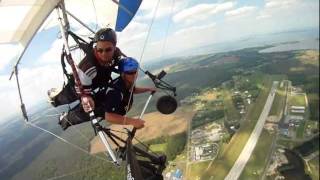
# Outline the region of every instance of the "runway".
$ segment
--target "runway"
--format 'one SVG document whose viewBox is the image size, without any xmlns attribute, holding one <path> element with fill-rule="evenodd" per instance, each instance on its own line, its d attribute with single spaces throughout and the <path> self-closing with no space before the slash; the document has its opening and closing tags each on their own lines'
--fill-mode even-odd
<svg viewBox="0 0 320 180">
<path fill-rule="evenodd" d="M 256 145 L 260 135 L 263 129 L 264 125 L 269 113 L 272 106 L 278 82 L 274 81 L 263 110 L 260 115 L 255 127 L 250 136 L 246 144 L 238 158 L 226 177 L 225 176 L 225 180 L 235 180 L 239 178 L 243 170 L 253 151 Z"/>
</svg>

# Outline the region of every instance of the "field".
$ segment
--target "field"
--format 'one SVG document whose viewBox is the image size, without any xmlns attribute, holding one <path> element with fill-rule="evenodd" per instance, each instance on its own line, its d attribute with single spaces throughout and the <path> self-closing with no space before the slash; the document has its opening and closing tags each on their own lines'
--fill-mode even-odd
<svg viewBox="0 0 320 180">
<path fill-rule="evenodd" d="M 167 147 L 167 144 L 165 143 L 161 144 L 153 144 L 149 147 L 151 151 L 156 152 L 165 152 Z"/>
<path fill-rule="evenodd" d="M 306 121 L 305 120 L 301 122 L 299 126 L 298 128 L 297 126 L 296 137 L 299 138 L 303 138 L 304 136 Z"/>
<path fill-rule="evenodd" d="M 191 164 L 188 165 L 188 170 L 187 177 L 190 177 L 193 179 L 201 179 L 199 178 L 204 179 L 200 176 L 203 174 L 204 170 L 206 170 L 209 166 L 210 168 L 210 164 L 211 162 L 209 161 L 204 161 L 206 162 L 202 162 Z M 205 177 L 208 179 L 209 179 L 209 177 Z M 192 180 L 190 178 L 188 179 Z"/>
<path fill-rule="evenodd" d="M 180 133 L 186 131 L 187 127 L 187 123 L 192 119 L 195 113 L 190 106 L 185 106 L 178 108 L 176 112 L 170 115 L 164 115 L 158 112 L 149 113 L 145 115 L 143 119 L 146 121 L 145 126 L 143 129 L 137 131 L 136 136 L 140 141 L 146 141 L 157 138 L 163 136 L 168 136 Z M 93 154 L 104 151 L 104 147 L 99 138 L 100 137 L 95 137 L 91 142 L 91 148 L 90 152 Z M 124 126 L 120 125 L 113 125 L 110 127 L 114 130 L 118 130 L 122 131 Z M 126 137 L 123 134 L 122 137 Z"/>
<path fill-rule="evenodd" d="M 230 91 L 226 89 L 222 91 L 222 96 L 224 97 L 223 101 L 224 99 L 225 112 L 227 121 L 231 124 L 239 122 L 240 118 L 241 118 L 240 115 L 239 111 L 236 109 L 232 101 L 232 96 Z"/>
<path fill-rule="evenodd" d="M 201 95 L 200 101 L 211 101 L 219 96 L 223 98 L 224 106 L 224 118 L 230 122 L 240 122 L 240 128 L 232 137 L 228 144 L 221 142 L 221 148 L 215 161 L 189 165 L 188 179 L 223 179 L 226 175 L 238 157 L 247 141 L 265 103 L 272 81 L 280 81 L 287 78 L 292 81 L 294 86 L 299 86 L 306 92 L 310 111 L 310 119 L 315 121 L 307 121 L 304 128 L 298 129 L 298 136 L 302 137 L 303 133 L 310 130 L 311 134 L 319 132 L 319 127 L 317 123 L 319 119 L 319 53 L 312 51 L 298 51 L 267 53 L 261 54 L 257 52 L 265 47 L 257 47 L 228 52 L 191 57 L 181 62 L 175 59 L 165 62 L 159 62 L 159 66 L 154 66 L 155 70 L 166 68 L 170 71 L 164 80 L 177 87 L 177 98 L 179 105 L 183 104 L 174 114 L 165 116 L 155 112 L 155 105 L 157 98 L 164 94 L 163 92 L 156 93 L 143 119 L 146 121 L 145 128 L 137 132 L 137 136 L 140 140 L 145 141 L 163 137 L 169 138 L 180 133 L 185 133 L 191 120 L 197 112 L 192 106 L 181 103 L 184 99 L 200 93 L 205 89 L 219 88 L 219 94 L 211 92 Z M 42 179 L 55 178 L 59 176 L 63 179 L 105 179 L 106 175 L 109 179 L 124 179 L 124 169 L 117 169 L 105 159 L 105 155 L 100 153 L 103 149 L 97 137 L 90 141 L 94 134 L 89 123 L 72 127 L 67 131 L 58 130 L 54 121 L 55 132 L 84 149 L 90 151 L 91 155 L 80 151 L 45 134 L 34 137 L 25 132 L 25 138 L 31 139 L 26 146 L 26 141 L 22 139 L 10 142 L 13 149 L 18 149 L 22 143 L 27 150 L 20 149 L 19 153 L 10 159 L 18 159 L 30 156 L 30 163 L 16 166 L 18 170 L 12 179 Z M 260 173 L 263 168 L 267 155 L 268 147 L 271 143 L 273 136 L 264 131 L 249 162 L 240 179 L 255 179 L 256 173 Z M 234 84 L 241 90 L 248 90 L 252 95 L 257 97 L 248 108 L 245 116 L 241 117 L 232 100 Z M 181 149 L 185 146 L 181 143 L 180 150 L 170 155 L 171 159 L 168 171 L 179 168 L 185 173 L 186 157 L 186 150 Z M 284 87 L 278 90 L 270 115 L 280 115 L 284 101 L 285 92 Z M 135 96 L 135 104 L 128 116 L 138 115 L 141 110 L 148 96 Z M 151 143 L 150 148 L 155 151 L 168 151 L 169 142 Z M 304 105 L 301 95 L 290 98 L 289 103 L 296 105 Z M 299 144 L 281 138 L 278 142 L 286 147 L 293 147 Z M 312 159 L 310 167 L 318 170 L 319 165 Z M 239 83 L 228 85 L 236 77 Z M 123 126 L 112 126 L 113 129 L 122 130 Z M 144 84 L 150 84 L 150 80 L 138 82 Z M 42 127 L 48 127 L 47 123 L 42 123 Z M 181 142 L 186 136 L 181 135 Z M 171 145 L 177 142 L 170 140 Z M 41 142 L 41 151 L 35 150 L 40 147 Z M 9 156 L 7 152 L 2 157 Z M 223 83 L 228 84 L 223 87 Z"/>
<path fill-rule="evenodd" d="M 305 100 L 305 96 L 304 94 L 300 95 L 301 94 L 296 94 L 294 95 L 289 95 L 288 98 L 288 105 L 291 106 L 304 106 L 305 108 L 306 104 Z"/>
<path fill-rule="evenodd" d="M 242 180 L 252 180 L 259 179 L 261 178 L 265 168 L 267 162 L 269 158 L 270 152 L 272 146 L 272 142 L 275 134 L 271 134 L 265 130 L 263 130 L 261 135 L 260 137 L 261 141 L 258 141 L 258 142 L 248 162 L 239 179 Z"/>
<path fill-rule="evenodd" d="M 261 81 L 260 88 L 261 86 L 262 90 L 255 104 L 249 107 L 249 108 L 246 120 L 241 125 L 239 131 L 234 135 L 229 143 L 222 148 L 222 152 L 208 169 L 207 171 L 202 174 L 202 178 L 209 177 L 213 176 L 216 179 L 223 179 L 231 168 L 241 152 L 248 139 L 263 108 L 272 83 L 271 77 L 267 77 Z"/>
<path fill-rule="evenodd" d="M 283 87 L 281 87 L 279 86 L 276 92 L 276 93 L 273 104 L 270 111 L 269 115 L 281 116 L 280 115 L 283 110 L 284 110 L 284 106 L 286 102 L 285 103 L 286 91 L 287 81 L 286 81 L 284 82 L 283 83 Z"/>
</svg>

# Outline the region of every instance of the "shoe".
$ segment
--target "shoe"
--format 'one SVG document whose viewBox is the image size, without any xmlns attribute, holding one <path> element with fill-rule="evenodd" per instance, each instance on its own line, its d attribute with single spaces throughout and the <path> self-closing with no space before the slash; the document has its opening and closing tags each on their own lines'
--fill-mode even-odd
<svg viewBox="0 0 320 180">
<path fill-rule="evenodd" d="M 63 130 L 66 130 L 70 125 L 69 121 L 68 123 L 67 115 L 69 115 L 65 112 L 64 112 L 60 115 L 58 124 L 60 125 Z"/>
<path fill-rule="evenodd" d="M 57 95 L 59 95 L 59 93 L 63 90 L 56 88 L 51 88 L 51 89 L 47 91 L 48 98 L 48 102 L 50 103 L 55 107 L 57 107 L 56 100 Z"/>
<path fill-rule="evenodd" d="M 48 96 L 50 100 L 54 99 L 55 97 L 56 96 L 60 93 L 62 89 L 55 88 L 51 88 L 51 89 L 47 91 Z"/>
</svg>

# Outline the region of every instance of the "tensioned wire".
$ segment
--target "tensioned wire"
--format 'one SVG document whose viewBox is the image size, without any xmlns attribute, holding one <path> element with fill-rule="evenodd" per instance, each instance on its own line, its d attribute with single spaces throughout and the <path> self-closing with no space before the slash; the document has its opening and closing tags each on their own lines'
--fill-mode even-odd
<svg viewBox="0 0 320 180">
<path fill-rule="evenodd" d="M 66 144 L 75 149 L 79 150 L 79 151 L 84 153 L 99 160 L 101 160 L 104 162 L 112 163 L 112 161 L 94 154 L 91 154 L 90 152 L 83 148 L 75 144 L 74 144 L 58 135 L 37 125 L 32 123 L 36 121 L 34 119 L 33 122 L 32 121 L 28 122 L 26 122 L 26 124 L 42 131 L 53 136 L 62 142 Z M 56 176 L 49 178 L 50 179 L 56 179 L 64 177 L 78 173 L 81 170 L 78 170 L 73 172 Z M 79 131 L 78 132 L 83 136 L 81 137 L 86 137 Z M 88 167 L 83 170 L 87 169 L 91 169 L 91 167 Z"/>
<path fill-rule="evenodd" d="M 171 25 L 173 15 L 173 11 L 175 4 L 175 0 L 172 0 L 172 2 L 170 14 L 169 20 L 167 26 L 165 35 L 165 39 L 162 47 L 161 57 L 165 56 L 164 55 L 164 52 L 166 51 L 164 51 L 167 44 L 168 38 L 169 29 Z"/>
<path fill-rule="evenodd" d="M 150 27 L 149 25 L 147 36 L 144 42 L 142 51 L 140 56 L 139 65 L 140 66 L 142 62 L 143 57 L 145 49 L 146 49 L 146 45 L 149 39 L 152 26 L 154 22 L 154 20 L 156 16 L 160 2 L 160 0 L 158 0 L 154 10 L 152 18 L 150 23 Z M 136 80 L 138 76 L 137 74 L 136 74 L 134 83 L 132 85 L 130 89 L 130 92 L 129 101 L 127 105 L 128 108 L 130 105 L 132 100 L 133 92 L 134 88 L 136 84 Z M 126 125 L 127 120 L 127 116 L 125 115 L 123 119 L 123 125 Z M 126 115 L 127 113 L 129 109 L 129 108 L 126 109 Z M 122 134 L 121 137 L 122 139 Z"/>
</svg>

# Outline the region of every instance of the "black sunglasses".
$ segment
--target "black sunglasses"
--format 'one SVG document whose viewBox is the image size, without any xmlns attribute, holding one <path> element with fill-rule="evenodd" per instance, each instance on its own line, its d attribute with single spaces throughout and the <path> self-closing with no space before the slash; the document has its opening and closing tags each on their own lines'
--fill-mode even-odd
<svg viewBox="0 0 320 180">
<path fill-rule="evenodd" d="M 107 48 L 103 48 L 105 49 L 101 48 L 97 48 L 97 52 L 100 53 L 106 52 L 107 53 L 112 51 L 114 49 L 111 47 Z"/>
<path fill-rule="evenodd" d="M 124 73 L 129 75 L 133 75 L 137 73 L 137 71 L 132 71 L 130 72 L 124 72 Z"/>
</svg>

